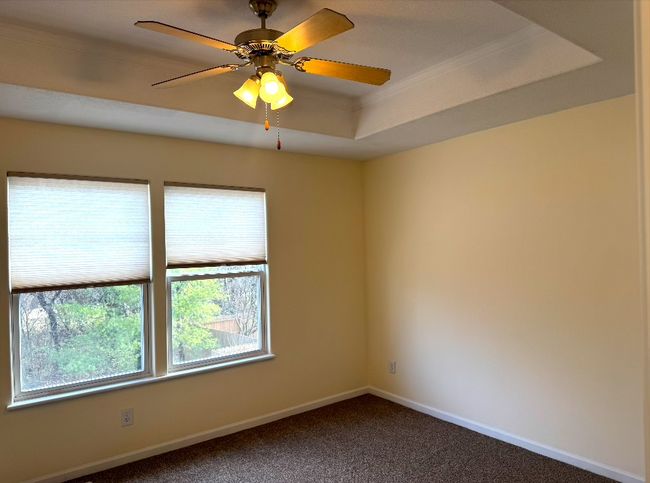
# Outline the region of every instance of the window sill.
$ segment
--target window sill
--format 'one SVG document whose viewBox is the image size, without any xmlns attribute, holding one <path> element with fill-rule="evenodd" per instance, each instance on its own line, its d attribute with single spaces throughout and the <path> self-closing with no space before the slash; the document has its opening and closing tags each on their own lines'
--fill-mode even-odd
<svg viewBox="0 0 650 483">
<path fill-rule="evenodd" d="M 179 371 L 169 373 L 163 376 L 142 378 L 108 385 L 95 387 L 66 393 L 24 400 L 13 403 L 7 406 L 7 410 L 15 410 L 47 404 L 101 393 L 145 385 L 169 380 L 237 366 L 247 364 L 268 360 L 275 358 L 275 354 L 264 354 L 242 359 L 227 361 L 222 363 Z"/>
</svg>

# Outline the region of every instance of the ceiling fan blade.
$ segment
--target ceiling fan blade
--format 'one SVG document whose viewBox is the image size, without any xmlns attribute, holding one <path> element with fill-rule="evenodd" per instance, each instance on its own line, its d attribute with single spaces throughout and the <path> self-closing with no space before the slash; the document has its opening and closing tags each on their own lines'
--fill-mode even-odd
<svg viewBox="0 0 650 483">
<path fill-rule="evenodd" d="M 380 86 L 387 82 L 391 76 L 391 70 L 326 60 L 304 57 L 299 59 L 294 63 L 294 67 L 299 71 L 317 75 L 332 77 L 352 81 Z"/>
<path fill-rule="evenodd" d="M 235 52 L 239 49 L 237 46 L 226 42 L 189 31 L 158 22 L 154 21 L 137 21 L 134 26 L 169 35 L 199 43 L 222 50 L 231 52 Z"/>
<path fill-rule="evenodd" d="M 278 45 L 291 53 L 296 53 L 344 32 L 354 28 L 354 25 L 346 16 L 329 9 L 325 8 L 287 32 L 277 39 Z"/>
<path fill-rule="evenodd" d="M 153 84 L 152 86 L 158 88 L 165 88 L 174 87 L 178 85 L 199 80 L 210 77 L 234 71 L 241 67 L 240 65 L 233 64 L 231 65 L 225 65 L 211 68 L 178 77 Z"/>
</svg>

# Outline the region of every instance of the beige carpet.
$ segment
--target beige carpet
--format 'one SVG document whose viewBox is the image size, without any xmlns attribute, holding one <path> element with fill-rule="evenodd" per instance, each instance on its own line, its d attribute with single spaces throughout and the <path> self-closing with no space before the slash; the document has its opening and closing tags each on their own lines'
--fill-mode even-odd
<svg viewBox="0 0 650 483">
<path fill-rule="evenodd" d="M 437 419 L 371 395 L 356 398 L 258 427 L 75 480 L 75 483 L 240 483 L 328 482 L 409 483 L 423 482 L 440 483 L 516 482 L 527 483 L 601 483 L 613 481 Z"/>
</svg>

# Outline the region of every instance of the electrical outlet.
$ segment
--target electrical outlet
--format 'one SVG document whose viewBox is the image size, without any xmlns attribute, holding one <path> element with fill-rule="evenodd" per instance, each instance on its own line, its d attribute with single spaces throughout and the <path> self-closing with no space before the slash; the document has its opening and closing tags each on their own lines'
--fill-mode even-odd
<svg viewBox="0 0 650 483">
<path fill-rule="evenodd" d="M 122 410 L 121 415 L 121 423 L 122 427 L 134 425 L 134 412 L 133 408 L 128 408 L 130 409 L 126 409 Z"/>
<path fill-rule="evenodd" d="M 396 374 L 396 361 L 389 361 L 389 370 L 390 374 Z"/>
</svg>

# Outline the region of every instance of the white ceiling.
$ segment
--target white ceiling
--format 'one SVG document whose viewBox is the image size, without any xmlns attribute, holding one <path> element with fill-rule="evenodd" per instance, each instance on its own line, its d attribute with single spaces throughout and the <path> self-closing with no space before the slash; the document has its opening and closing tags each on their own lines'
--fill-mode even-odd
<svg viewBox="0 0 650 483">
<path fill-rule="evenodd" d="M 381 88 L 290 71 L 287 78 L 296 102 L 281 116 L 286 135 L 283 150 L 365 160 L 485 129 L 634 92 L 633 17 L 631 0 L 279 0 L 279 6 L 268 27 L 286 30 L 325 6 L 346 14 L 356 25 L 355 29 L 305 51 L 305 55 L 390 68 L 393 72 L 392 80 Z M 237 72 L 171 89 L 151 90 L 150 83 L 237 59 L 229 53 L 132 27 L 136 20 L 157 20 L 228 41 L 244 30 L 258 25 L 244 0 L 0 0 L 0 116 L 261 147 L 275 148 L 271 133 L 256 132 L 264 118 L 263 109 L 250 110 L 231 95 L 248 73 Z"/>
<path fill-rule="evenodd" d="M 429 67 L 508 35 L 530 25 L 530 21 L 490 1 L 478 0 L 279 0 L 277 9 L 266 26 L 285 32 L 324 7 L 346 14 L 355 25 L 354 29 L 304 51 L 301 55 L 392 69 L 392 81 L 398 81 Z M 242 31 L 259 27 L 259 21 L 248 7 L 248 0 L 1 0 L 0 16 L 8 21 L 29 24 L 39 28 L 88 36 L 98 40 L 114 42 L 212 66 L 240 61 L 234 55 L 205 46 L 136 28 L 132 25 L 139 20 L 155 20 L 230 42 Z M 299 73 L 284 67 L 289 83 L 353 98 L 373 92 L 376 87 L 335 79 L 328 79 Z M 227 74 L 243 78 L 251 73 Z"/>
</svg>

